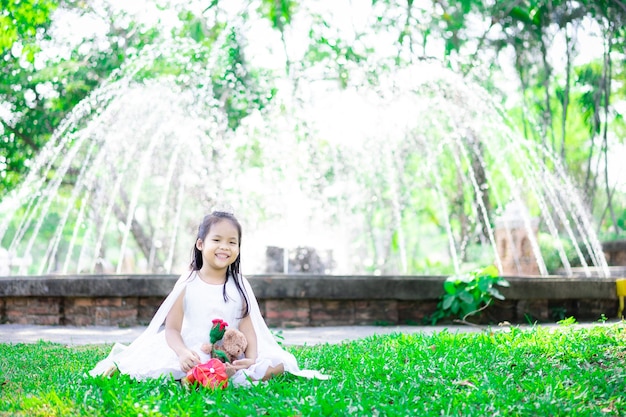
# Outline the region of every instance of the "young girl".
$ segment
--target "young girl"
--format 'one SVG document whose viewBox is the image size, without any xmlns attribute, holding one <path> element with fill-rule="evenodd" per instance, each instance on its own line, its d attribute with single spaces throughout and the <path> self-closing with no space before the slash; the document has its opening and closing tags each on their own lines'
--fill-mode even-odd
<svg viewBox="0 0 626 417">
<path fill-rule="evenodd" d="M 227 372 L 233 385 L 243 385 L 253 381 L 264 380 L 286 371 L 296 375 L 323 379 L 327 377 L 315 371 L 299 370 L 295 357 L 279 346 L 262 318 L 256 299 L 247 280 L 240 275 L 240 251 L 242 231 L 240 224 L 232 214 L 223 212 L 214 212 L 204 218 L 198 230 L 190 272 L 182 275 L 155 315 L 145 332 L 128 346 L 116 344 L 107 358 L 101 361 L 89 372 L 92 376 L 107 375 L 116 370 L 137 379 L 168 377 L 180 380 L 194 366 L 208 360 L 209 356 L 200 350 L 201 344 L 208 342 L 213 319 L 223 319 L 230 327 L 239 329 L 247 338 L 247 347 L 244 358 L 226 364 Z"/>
</svg>

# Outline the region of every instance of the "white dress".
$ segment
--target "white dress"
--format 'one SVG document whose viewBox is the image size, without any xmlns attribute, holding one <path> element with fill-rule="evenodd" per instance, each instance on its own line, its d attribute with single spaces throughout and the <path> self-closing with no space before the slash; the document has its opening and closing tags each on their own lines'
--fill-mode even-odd
<svg viewBox="0 0 626 417">
<path fill-rule="evenodd" d="M 199 349 L 202 344 L 208 341 L 213 319 L 221 318 L 232 328 L 238 328 L 242 312 L 243 300 L 231 277 L 226 284 L 227 302 L 223 296 L 223 285 L 211 285 L 202 281 L 197 272 L 182 275 L 155 315 L 147 329 L 130 345 L 115 344 L 108 356 L 97 364 L 89 373 L 93 376 L 105 374 L 114 364 L 123 373 L 140 380 L 161 377 L 179 379 L 186 375 L 181 369 L 177 355 L 168 345 L 165 338 L 164 320 L 175 301 L 184 289 L 184 315 L 181 330 L 181 336 L 188 347 L 198 353 L 203 363 L 210 357 Z M 269 366 L 276 366 L 282 363 L 286 372 L 310 378 L 325 379 L 329 377 L 313 370 L 300 370 L 294 356 L 280 347 L 261 316 L 257 301 L 247 280 L 240 275 L 239 279 L 246 292 L 249 303 L 249 311 L 257 339 L 257 360 L 250 368 L 238 371 L 230 380 L 235 385 L 248 385 L 250 380 L 261 380 Z"/>
</svg>

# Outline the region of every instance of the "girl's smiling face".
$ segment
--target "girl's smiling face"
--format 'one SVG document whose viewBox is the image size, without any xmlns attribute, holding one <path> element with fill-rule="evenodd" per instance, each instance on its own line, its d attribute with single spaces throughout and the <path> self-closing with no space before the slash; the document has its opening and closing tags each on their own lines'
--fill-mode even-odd
<svg viewBox="0 0 626 417">
<path fill-rule="evenodd" d="M 204 271 L 207 267 L 214 272 L 225 272 L 228 267 L 236 260 L 239 255 L 240 249 L 240 241 L 238 229 L 230 220 L 222 220 L 212 225 L 207 235 L 204 240 L 198 239 L 196 243 L 196 248 L 202 252 L 203 268 Z"/>
</svg>

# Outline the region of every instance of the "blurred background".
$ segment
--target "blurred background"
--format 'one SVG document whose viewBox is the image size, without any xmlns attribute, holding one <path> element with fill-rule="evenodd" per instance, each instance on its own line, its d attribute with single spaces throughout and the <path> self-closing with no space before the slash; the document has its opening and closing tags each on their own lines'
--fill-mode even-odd
<svg viewBox="0 0 626 417">
<path fill-rule="evenodd" d="M 120 273 L 180 273 L 188 266 L 198 224 L 210 210 L 233 211 L 243 224 L 242 266 L 245 274 L 276 273 L 433 275 L 457 273 L 492 263 L 505 275 L 593 274 L 610 275 L 610 265 L 626 265 L 623 255 L 607 256 L 607 248 L 620 248 L 626 236 L 626 149 L 624 145 L 626 6 L 622 1 L 287 1 L 41 1 L 5 3 L 0 19 L 0 275 Z"/>
</svg>

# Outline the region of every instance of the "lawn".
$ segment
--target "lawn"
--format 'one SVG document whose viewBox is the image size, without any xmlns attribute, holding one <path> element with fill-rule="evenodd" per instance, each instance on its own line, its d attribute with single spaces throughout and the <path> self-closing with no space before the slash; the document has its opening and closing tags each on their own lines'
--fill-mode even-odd
<svg viewBox="0 0 626 417">
<path fill-rule="evenodd" d="M 110 379 L 87 377 L 86 372 L 109 351 L 110 346 L 67 346 L 49 343 L 0 345 L 0 416 L 190 416 L 207 415 L 236 416 L 319 416 L 323 415 L 390 416 L 493 416 L 502 415 L 525 416 L 626 416 L 626 323 L 622 323 L 585 328 L 566 326 L 551 329 L 540 327 L 524 330 L 514 327 L 508 329 L 469 334 L 438 333 L 434 335 L 402 334 L 378 336 L 338 345 L 289 347 L 304 368 L 317 369 L 332 375 L 332 379 L 325 381 L 301 379 L 288 374 L 250 388 L 228 388 L 223 391 L 190 391 L 171 381 L 136 382 L 124 376 L 117 376 Z"/>
</svg>

